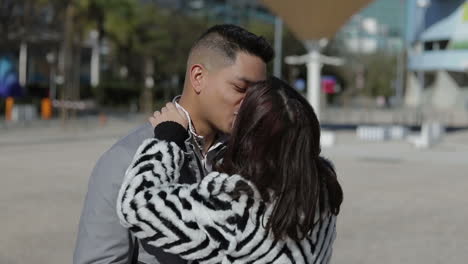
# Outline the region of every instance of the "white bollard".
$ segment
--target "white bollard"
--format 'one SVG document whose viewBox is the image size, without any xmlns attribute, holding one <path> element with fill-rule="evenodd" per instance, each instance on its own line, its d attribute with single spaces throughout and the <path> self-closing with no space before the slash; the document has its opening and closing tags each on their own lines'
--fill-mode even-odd
<svg viewBox="0 0 468 264">
<path fill-rule="evenodd" d="M 405 139 L 408 135 L 408 131 L 409 132 L 407 128 L 403 126 L 393 126 L 389 128 L 389 130 L 390 138 L 393 140 L 401 140 Z"/>
<path fill-rule="evenodd" d="M 15 105 L 12 110 L 12 121 L 29 121 L 36 120 L 37 118 L 37 112 L 36 108 L 32 105 Z"/>
<path fill-rule="evenodd" d="M 357 134 L 358 138 L 362 140 L 373 141 L 384 141 L 389 139 L 390 137 L 389 129 L 387 127 L 383 126 L 359 126 L 357 129 Z"/>
<path fill-rule="evenodd" d="M 325 148 L 334 146 L 336 142 L 336 138 L 335 133 L 334 133 L 330 131 L 322 131 L 321 134 L 321 140 L 320 138 L 321 147 Z"/>
<path fill-rule="evenodd" d="M 429 148 L 438 143 L 441 141 L 444 135 L 445 131 L 445 129 L 443 125 L 437 122 L 427 122 L 422 124 L 420 135 L 414 137 L 410 139 L 411 143 L 412 143 L 418 148 Z"/>
</svg>

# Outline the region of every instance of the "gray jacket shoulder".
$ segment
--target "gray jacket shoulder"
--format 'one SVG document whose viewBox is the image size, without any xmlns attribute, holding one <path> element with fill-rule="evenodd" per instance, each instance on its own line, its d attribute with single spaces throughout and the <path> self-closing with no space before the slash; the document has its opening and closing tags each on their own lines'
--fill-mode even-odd
<svg viewBox="0 0 468 264">
<path fill-rule="evenodd" d="M 127 151 L 133 157 L 138 147 L 142 144 L 143 140 L 153 137 L 153 129 L 150 123 L 146 122 L 146 123 L 140 126 L 116 142 L 107 152 L 102 155 L 104 155 L 112 153 L 114 149 L 118 148 Z"/>
<path fill-rule="evenodd" d="M 153 137 L 153 129 L 150 123 L 146 122 L 146 123 L 138 127 L 125 136 L 120 139 L 107 151 L 101 156 L 94 169 L 92 177 L 96 176 L 105 178 L 105 184 L 107 185 L 111 182 L 120 185 L 124 175 L 123 174 L 103 173 L 99 173 L 99 171 L 115 171 L 117 169 L 124 172 L 130 164 L 135 153 L 144 140 Z M 115 195 L 115 189 L 111 194 Z"/>
<path fill-rule="evenodd" d="M 95 166 L 93 172 L 89 181 L 88 192 L 96 185 L 101 186 L 105 188 L 115 184 L 120 185 L 124 175 L 125 171 L 129 166 L 136 151 L 144 140 L 153 136 L 152 127 L 150 123 L 146 123 L 138 127 L 122 138 L 118 140 L 115 144 L 100 157 Z M 110 199 L 116 198 L 116 186 L 113 186 L 111 191 L 107 192 L 107 195 L 111 195 Z"/>
<path fill-rule="evenodd" d="M 130 164 L 133 156 L 143 140 L 153 136 L 152 127 L 150 123 L 146 123 L 131 132 L 126 136 L 117 141 L 113 146 L 100 157 L 95 166 L 89 179 L 88 188 L 80 220 L 74 256 L 74 264 L 103 263 L 127 263 L 130 241 L 128 231 L 120 225 L 115 209 L 116 201 L 119 189 L 126 170 Z"/>
</svg>

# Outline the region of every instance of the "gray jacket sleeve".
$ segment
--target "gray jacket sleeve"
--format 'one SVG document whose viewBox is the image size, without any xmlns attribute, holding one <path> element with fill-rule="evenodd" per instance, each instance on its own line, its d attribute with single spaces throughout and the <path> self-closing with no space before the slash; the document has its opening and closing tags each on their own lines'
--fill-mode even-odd
<svg viewBox="0 0 468 264">
<path fill-rule="evenodd" d="M 115 212 L 117 195 L 126 170 L 131 160 L 130 154 L 122 146 L 116 145 L 100 157 L 91 175 L 80 221 L 73 261 L 74 264 L 89 264 L 128 263 L 129 253 L 131 241 L 128 231 L 122 227 Z"/>
<path fill-rule="evenodd" d="M 88 191 L 85 199 L 80 221 L 73 261 L 74 264 L 114 264 L 129 263 L 130 254 L 133 246 L 132 243 L 135 240 L 130 237 L 128 230 L 122 227 L 116 213 L 116 201 L 119 190 L 126 171 L 132 160 L 132 158 L 142 141 L 153 136 L 153 129 L 150 123 L 148 122 L 137 128 L 125 137 L 120 140 L 99 159 L 91 175 L 88 185 Z M 140 253 L 138 258 L 148 263 L 157 263 L 154 258 L 148 259 Z"/>
</svg>

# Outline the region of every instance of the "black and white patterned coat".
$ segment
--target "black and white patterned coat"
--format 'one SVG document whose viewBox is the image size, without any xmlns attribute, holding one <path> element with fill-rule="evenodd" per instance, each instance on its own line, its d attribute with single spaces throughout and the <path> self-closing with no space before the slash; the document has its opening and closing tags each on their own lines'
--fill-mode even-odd
<svg viewBox="0 0 468 264">
<path fill-rule="evenodd" d="M 328 263 L 332 254 L 332 245 L 336 234 L 335 225 L 336 217 L 330 213 L 317 214 L 315 227 L 310 236 L 298 242 L 289 239 L 277 241 L 264 226 L 273 208 L 272 204 L 263 202 L 258 192 L 251 182 L 238 175 L 230 175 L 214 172 L 207 175 L 199 184 L 177 184 L 184 158 L 183 144 L 177 144 L 183 137 L 172 129 L 170 133 L 158 133 L 158 138 L 148 139 L 139 147 L 131 165 L 128 169 L 119 193 L 117 204 L 117 213 L 123 225 L 131 230 L 142 242 L 180 256 L 185 259 L 198 263 Z M 229 194 L 239 183 L 250 187 L 250 191 L 244 193 L 235 199 Z M 164 129 L 164 123 L 159 126 Z"/>
</svg>

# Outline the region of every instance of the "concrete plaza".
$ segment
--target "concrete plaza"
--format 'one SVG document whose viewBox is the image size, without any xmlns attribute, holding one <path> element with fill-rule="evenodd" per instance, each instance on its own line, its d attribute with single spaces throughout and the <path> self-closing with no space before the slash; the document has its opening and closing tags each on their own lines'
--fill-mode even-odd
<svg viewBox="0 0 468 264">
<path fill-rule="evenodd" d="M 332 263 L 344 264 L 391 263 L 419 263 L 424 264 L 447 263 L 465 263 L 468 258 L 468 229 L 466 225 L 468 216 L 468 136 L 467 131 L 449 134 L 442 143 L 430 150 L 419 150 L 404 142 L 369 143 L 357 140 L 353 132 L 341 132 L 337 134 L 337 145 L 322 152 L 335 162 L 345 194 L 345 198 L 338 224 L 338 232 Z M 106 126 L 100 126 L 96 120 L 82 121 L 64 128 L 52 124 L 8 128 L 0 128 L 0 232 L 0 264 L 45 263 L 55 264 L 71 262 L 78 222 L 90 172 L 99 156 L 119 138 L 143 121 L 142 116 L 131 119 L 110 119 Z"/>
</svg>

